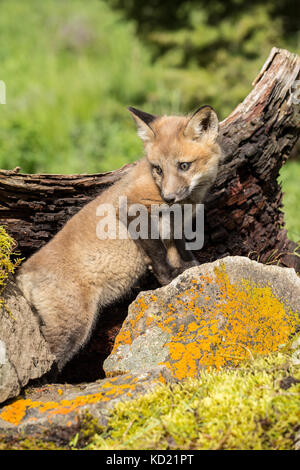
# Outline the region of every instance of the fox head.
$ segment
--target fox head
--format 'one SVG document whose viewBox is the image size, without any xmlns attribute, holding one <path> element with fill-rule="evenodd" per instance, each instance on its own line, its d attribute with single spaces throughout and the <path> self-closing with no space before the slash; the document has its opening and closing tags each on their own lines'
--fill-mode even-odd
<svg viewBox="0 0 300 470">
<path fill-rule="evenodd" d="M 143 140 L 147 159 L 150 165 L 154 180 L 160 191 L 163 200 L 168 203 L 182 203 L 186 201 L 202 202 L 207 191 L 216 178 L 218 166 L 221 155 L 221 150 L 217 140 L 219 129 L 218 119 L 215 111 L 209 106 L 203 106 L 190 116 L 155 116 L 131 107 L 128 108 L 137 126 L 139 136 Z"/>
</svg>

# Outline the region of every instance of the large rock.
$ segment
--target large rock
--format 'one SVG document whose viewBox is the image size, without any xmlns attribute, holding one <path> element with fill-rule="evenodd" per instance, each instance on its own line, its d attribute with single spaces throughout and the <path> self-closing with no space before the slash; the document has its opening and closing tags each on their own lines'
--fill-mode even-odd
<svg viewBox="0 0 300 470">
<path fill-rule="evenodd" d="M 57 439 L 68 440 L 77 430 L 84 428 L 86 420 L 92 420 L 99 425 L 106 425 L 108 412 L 117 402 L 129 400 L 147 393 L 162 383 L 174 382 L 174 379 L 166 367 L 161 366 L 139 374 L 128 374 L 117 377 L 99 380 L 89 384 L 71 385 L 59 384 L 51 384 L 38 388 L 29 388 L 26 392 L 26 397 L 21 397 L 17 399 L 0 409 L 0 439 L 12 435 L 27 435 L 38 436 L 46 438 L 51 436 Z"/>
<path fill-rule="evenodd" d="M 116 340 L 112 353 L 103 364 L 107 376 L 143 371 L 158 364 L 164 364 L 176 379 L 196 376 L 202 368 L 230 366 L 235 367 L 243 360 L 259 354 L 265 354 L 276 350 L 288 341 L 299 325 L 300 289 L 300 280 L 293 269 L 264 265 L 243 257 L 227 257 L 220 260 L 192 268 L 186 271 L 168 285 L 154 291 L 142 292 L 130 306 L 129 313 Z"/>
<path fill-rule="evenodd" d="M 29 380 L 37 378 L 49 371 L 54 361 L 54 357 L 50 352 L 48 345 L 40 332 L 38 320 L 17 286 L 11 280 L 0 297 L 5 301 L 0 306 L 0 403 L 19 394 L 22 387 L 26 385 Z"/>
</svg>

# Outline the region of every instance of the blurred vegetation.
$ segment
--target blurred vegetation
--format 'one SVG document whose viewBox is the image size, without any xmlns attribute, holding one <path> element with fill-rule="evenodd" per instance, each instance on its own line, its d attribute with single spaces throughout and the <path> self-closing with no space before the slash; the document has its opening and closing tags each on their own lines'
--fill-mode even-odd
<svg viewBox="0 0 300 470">
<path fill-rule="evenodd" d="M 285 224 L 288 231 L 289 238 L 300 245 L 300 187 L 299 183 L 300 179 L 300 162 L 293 160 L 282 167 L 279 180 L 282 184 L 284 192 L 283 203 L 285 215 Z"/>
<path fill-rule="evenodd" d="M 136 0 L 91 0 L 87 2 L 80 0 L 29 0 L 25 2 L 18 0 L 2 0 L 0 22 L 1 51 L 1 80 L 5 81 L 7 88 L 7 105 L 1 106 L 0 127 L 0 167 L 12 168 L 18 165 L 25 172 L 91 172 L 111 170 L 137 158 L 143 150 L 125 106 L 136 105 L 154 113 L 189 112 L 205 102 L 213 105 L 223 119 L 251 89 L 251 82 L 264 62 L 272 46 L 282 46 L 294 50 L 299 50 L 299 34 L 293 1 L 246 2 L 240 0 L 220 1 L 149 1 L 142 4 Z"/>
<path fill-rule="evenodd" d="M 206 102 L 215 107 L 222 119 L 226 117 L 239 102 L 247 95 L 251 88 L 251 83 L 257 74 L 273 46 L 285 48 L 300 53 L 300 29 L 299 25 L 300 9 L 298 0 L 254 0 L 250 2 L 243 0 L 209 0 L 166 0 L 162 2 L 158 0 L 142 3 L 137 0 L 110 0 L 111 4 L 125 12 L 128 18 L 136 20 L 139 34 L 152 51 L 156 64 L 162 67 L 162 75 L 172 89 L 176 89 L 179 109 L 189 111 L 199 104 Z"/>
<path fill-rule="evenodd" d="M 274 45 L 300 53 L 299 12 L 299 0 L 235 0 L 206 2 L 202 0 L 149 0 L 143 3 L 136 0 L 42 0 L 0 0 L 1 78 L 6 84 L 7 94 L 6 105 L 0 105 L 0 167 L 10 169 L 20 165 L 22 172 L 80 173 L 106 171 L 117 168 L 141 156 L 142 147 L 126 107 L 132 105 L 157 114 L 190 112 L 205 102 L 215 107 L 221 120 L 226 117 L 251 89 L 251 84 Z M 300 226 L 294 230 L 300 233 Z"/>
<path fill-rule="evenodd" d="M 1 106 L 0 127 L 0 167 L 12 168 L 19 164 L 23 172 L 49 172 L 62 173 L 110 170 L 136 158 L 141 149 L 126 106 L 135 103 L 146 102 L 150 92 L 155 90 L 155 73 L 150 66 L 150 54 L 137 38 L 133 24 L 121 20 L 120 14 L 111 11 L 104 2 L 96 0 L 86 2 L 78 0 L 69 1 L 31 0 L 24 2 L 16 0 L 2 0 L 0 20 L 0 50 L 1 78 L 6 84 L 7 91 L 6 104 Z"/>
</svg>

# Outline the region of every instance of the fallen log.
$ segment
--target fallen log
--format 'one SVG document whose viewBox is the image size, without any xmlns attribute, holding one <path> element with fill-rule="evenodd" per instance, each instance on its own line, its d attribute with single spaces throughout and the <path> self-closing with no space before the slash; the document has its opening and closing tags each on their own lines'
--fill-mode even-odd
<svg viewBox="0 0 300 470">
<path fill-rule="evenodd" d="M 277 262 L 281 265 L 293 267 L 300 272 L 300 258 L 295 254 L 296 244 L 290 241 L 284 228 L 284 218 L 282 210 L 282 191 L 277 179 L 280 169 L 297 140 L 300 132 L 299 102 L 296 87 L 300 69 L 300 57 L 285 50 L 273 48 L 261 71 L 253 82 L 254 88 L 241 104 L 220 124 L 220 140 L 225 157 L 216 182 L 207 198 L 205 209 L 205 243 L 203 249 L 196 254 L 200 262 L 212 261 L 228 254 L 248 256 L 263 262 Z M 45 244 L 80 208 L 116 181 L 130 169 L 131 165 L 127 165 L 121 169 L 106 173 L 79 175 L 54 175 L 46 174 L 34 175 L 18 173 L 18 169 L 12 171 L 0 170 L 0 223 L 6 225 L 8 232 L 17 242 L 23 256 L 28 256 Z"/>
</svg>

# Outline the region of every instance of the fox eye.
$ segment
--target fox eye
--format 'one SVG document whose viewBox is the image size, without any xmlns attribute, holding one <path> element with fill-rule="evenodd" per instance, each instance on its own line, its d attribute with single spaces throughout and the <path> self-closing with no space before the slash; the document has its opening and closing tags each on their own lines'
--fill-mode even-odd
<svg viewBox="0 0 300 470">
<path fill-rule="evenodd" d="M 162 174 L 162 170 L 160 166 L 158 165 L 152 165 L 153 171 L 154 169 L 157 173 L 157 174 L 161 175 Z"/>
<path fill-rule="evenodd" d="M 183 171 L 187 171 L 190 167 L 191 166 L 191 162 L 183 162 L 179 164 L 179 169 Z"/>
</svg>

